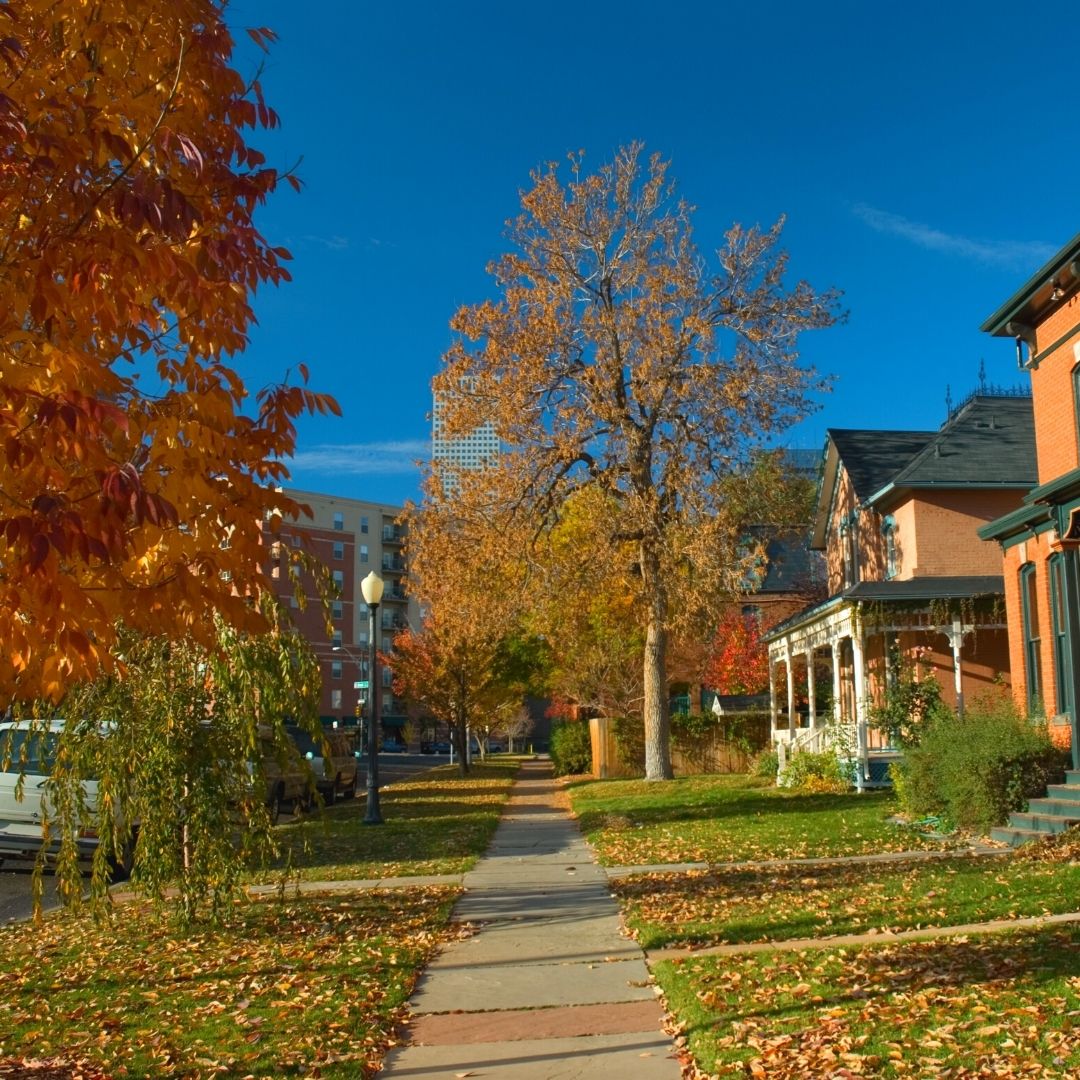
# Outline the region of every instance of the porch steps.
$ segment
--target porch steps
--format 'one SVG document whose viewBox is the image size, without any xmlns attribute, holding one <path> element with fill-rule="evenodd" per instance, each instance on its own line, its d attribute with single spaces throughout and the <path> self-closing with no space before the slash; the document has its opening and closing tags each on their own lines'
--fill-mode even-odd
<svg viewBox="0 0 1080 1080">
<path fill-rule="evenodd" d="M 1064 832 L 1071 827 L 1080 825 L 1080 771 L 1068 770 L 1065 784 L 1048 785 L 1046 797 L 1031 799 L 1027 811 L 1010 813 L 1008 825 L 991 829 L 991 839 L 1017 847 L 1029 841 L 1041 839 Z"/>
</svg>

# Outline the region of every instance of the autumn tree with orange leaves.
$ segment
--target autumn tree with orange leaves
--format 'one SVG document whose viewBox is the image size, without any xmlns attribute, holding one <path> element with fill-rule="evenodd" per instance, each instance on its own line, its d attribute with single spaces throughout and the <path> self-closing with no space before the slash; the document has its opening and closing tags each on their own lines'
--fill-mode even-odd
<svg viewBox="0 0 1080 1080">
<path fill-rule="evenodd" d="M 298 414 L 339 410 L 333 400 L 298 385 L 271 385 L 252 397 L 228 359 L 247 346 L 255 289 L 288 280 L 286 250 L 269 245 L 252 217 L 281 181 L 298 182 L 268 166 L 244 132 L 278 123 L 257 82 L 248 82 L 230 66 L 233 43 L 220 4 L 207 0 L 9 0 L 0 6 L 0 609 L 6 647 L 0 653 L 0 687 L 6 699 L 60 698 L 67 686 L 108 668 L 117 624 L 214 644 L 214 610 L 237 628 L 258 629 L 265 625 L 250 597 L 264 586 L 261 523 L 297 513 L 297 505 L 271 488 L 287 475 L 283 460 L 293 452 Z M 273 39 L 269 30 L 250 33 L 264 47 Z"/>
<path fill-rule="evenodd" d="M 501 505 L 547 529 L 571 492 L 594 486 L 613 501 L 604 544 L 626 544 L 633 556 L 627 567 L 636 580 L 636 618 L 644 640 L 643 687 L 647 779 L 672 777 L 666 677 L 667 642 L 692 619 L 741 591 L 742 580 L 759 555 L 745 544 L 747 523 L 770 520 L 761 471 L 749 467 L 755 450 L 810 409 L 808 394 L 821 383 L 799 359 L 800 332 L 830 326 L 836 315 L 836 294 L 816 292 L 804 282 L 786 286 L 787 257 L 779 247 L 782 221 L 768 229 L 732 227 L 711 263 L 693 243 L 690 206 L 676 197 L 666 164 L 657 155 L 644 162 L 635 143 L 593 174 L 586 174 L 582 155 L 572 155 L 565 183 L 554 165 L 538 170 L 507 233 L 514 249 L 491 264 L 499 298 L 462 308 L 451 323 L 458 336 L 435 380 L 448 439 L 493 420 L 503 449 L 491 468 L 476 476 L 462 475 L 456 497 L 463 520 Z"/>
</svg>

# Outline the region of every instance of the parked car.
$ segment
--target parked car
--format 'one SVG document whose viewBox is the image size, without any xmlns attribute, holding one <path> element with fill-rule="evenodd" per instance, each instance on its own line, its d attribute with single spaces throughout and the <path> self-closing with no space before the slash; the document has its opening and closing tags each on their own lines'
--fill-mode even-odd
<svg viewBox="0 0 1080 1080">
<path fill-rule="evenodd" d="M 358 767 L 355 732 L 342 729 L 325 729 L 321 740 L 313 737 L 306 731 L 297 727 L 288 727 L 288 732 L 298 751 L 311 767 L 315 785 L 325 805 L 332 805 L 338 797 L 351 798 L 355 797 L 357 787 Z"/>
<path fill-rule="evenodd" d="M 431 749 L 428 752 L 435 754 L 449 754 L 451 751 L 451 745 L 449 741 L 436 741 L 430 744 Z"/>
<path fill-rule="evenodd" d="M 0 858 L 36 858 L 43 846 L 42 818 L 47 810 L 47 785 L 51 776 L 59 741 L 66 725 L 63 718 L 49 721 L 11 721 L 0 724 Z M 81 832 L 76 841 L 80 858 L 92 858 L 99 843 L 95 833 Z M 114 877 L 128 876 L 131 869 L 134 841 L 133 835 L 127 849 L 120 858 L 113 860 Z M 95 809 L 98 785 L 96 780 L 89 778 L 82 780 L 87 807 L 92 813 Z M 49 850 L 53 854 L 59 850 L 60 840 L 50 840 Z"/>
<path fill-rule="evenodd" d="M 280 748 L 275 744 L 269 729 L 259 728 L 261 767 L 266 785 L 265 801 L 272 820 L 275 824 L 286 804 L 294 813 L 310 805 L 314 782 L 313 771 L 308 763 L 304 760 L 295 744 Z M 253 774 L 256 768 L 249 762 L 249 769 Z"/>
<path fill-rule="evenodd" d="M 381 746 L 381 752 L 400 753 L 407 753 L 407 745 L 402 741 L 391 739 L 389 740 L 384 740 Z"/>
</svg>

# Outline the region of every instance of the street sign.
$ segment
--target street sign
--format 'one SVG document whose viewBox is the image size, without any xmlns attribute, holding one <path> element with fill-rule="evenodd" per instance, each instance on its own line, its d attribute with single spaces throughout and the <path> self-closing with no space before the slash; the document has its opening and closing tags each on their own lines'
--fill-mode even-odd
<svg viewBox="0 0 1080 1080">
<path fill-rule="evenodd" d="M 354 689 L 368 689 L 370 684 L 369 685 L 369 680 L 363 680 L 359 681 L 354 681 L 353 686 Z"/>
</svg>

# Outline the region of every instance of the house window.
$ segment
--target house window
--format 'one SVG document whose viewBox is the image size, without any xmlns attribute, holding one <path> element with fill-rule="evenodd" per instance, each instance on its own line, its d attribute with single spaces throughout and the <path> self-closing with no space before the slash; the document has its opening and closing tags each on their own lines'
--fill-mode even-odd
<svg viewBox="0 0 1080 1080">
<path fill-rule="evenodd" d="M 1064 556 L 1057 552 L 1048 561 L 1054 654 L 1056 709 L 1059 714 L 1074 715 L 1073 684 L 1068 632 L 1067 609 L 1067 597 Z"/>
<path fill-rule="evenodd" d="M 1029 563 L 1020 569 L 1020 588 L 1022 604 L 1023 635 L 1025 666 L 1027 685 L 1027 702 L 1029 713 L 1036 714 L 1042 710 L 1041 663 L 1041 644 L 1039 622 L 1037 577 L 1035 564 Z"/>
<path fill-rule="evenodd" d="M 365 534 L 369 532 L 368 517 L 362 516 L 361 518 L 360 531 Z"/>
<path fill-rule="evenodd" d="M 293 548 L 300 548 L 302 545 L 302 537 L 298 534 L 293 534 L 291 538 Z"/>
<path fill-rule="evenodd" d="M 883 518 L 882 531 L 885 542 L 885 578 L 890 579 L 895 578 L 898 572 L 898 567 L 896 537 L 897 528 L 895 519 L 891 514 Z"/>
<path fill-rule="evenodd" d="M 332 603 L 332 617 L 335 619 L 339 619 L 343 617 L 343 602 L 340 600 L 334 600 Z"/>
<path fill-rule="evenodd" d="M 334 512 L 333 517 L 333 529 L 336 531 L 342 531 L 344 528 L 344 517 L 342 512 Z"/>
<path fill-rule="evenodd" d="M 360 545 L 360 563 L 367 563 L 369 559 L 369 550 L 367 545 Z"/>
<path fill-rule="evenodd" d="M 331 678 L 335 680 L 340 680 L 342 677 L 342 661 L 332 661 L 331 666 Z"/>
<path fill-rule="evenodd" d="M 333 647 L 340 647 L 342 644 L 342 630 L 335 630 L 332 636 L 331 643 Z"/>
<path fill-rule="evenodd" d="M 335 710 L 340 710 L 342 703 L 342 691 L 339 689 L 335 689 L 331 691 L 331 708 Z"/>
<path fill-rule="evenodd" d="M 345 551 L 343 542 L 333 542 L 333 558 L 336 560 L 340 560 L 344 558 L 344 553 Z"/>
<path fill-rule="evenodd" d="M 332 573 L 334 583 L 339 593 L 342 591 L 344 582 L 344 575 L 342 570 L 334 570 Z"/>
<path fill-rule="evenodd" d="M 852 531 L 846 521 L 841 527 L 840 532 L 843 566 L 843 588 L 849 588 L 855 584 L 854 542 Z"/>
</svg>

